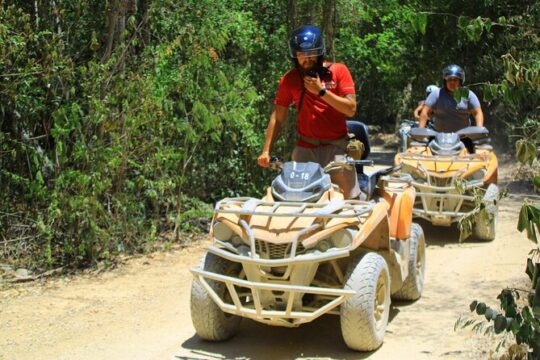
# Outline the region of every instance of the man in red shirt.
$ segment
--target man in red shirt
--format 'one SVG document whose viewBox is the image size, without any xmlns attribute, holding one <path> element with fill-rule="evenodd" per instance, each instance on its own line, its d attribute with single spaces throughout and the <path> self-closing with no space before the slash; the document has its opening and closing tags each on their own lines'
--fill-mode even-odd
<svg viewBox="0 0 540 360">
<path fill-rule="evenodd" d="M 296 67 L 284 75 L 280 82 L 274 104 L 274 109 L 268 125 L 263 150 L 258 159 L 258 164 L 263 167 L 269 166 L 271 148 L 286 120 L 290 104 L 294 102 L 298 114 L 297 125 L 298 139 L 292 155 L 292 161 L 303 162 L 311 161 L 319 163 L 323 167 L 333 160 L 335 155 L 342 155 L 346 153 L 347 136 L 346 117 L 352 117 L 356 111 L 355 89 L 351 74 L 346 66 L 340 63 L 329 63 L 324 61 L 325 45 L 320 29 L 313 26 L 302 26 L 294 31 L 289 40 L 289 53 Z M 331 175 L 332 181 L 342 189 L 346 198 L 354 198 L 360 194 L 355 169 L 334 171 Z"/>
</svg>

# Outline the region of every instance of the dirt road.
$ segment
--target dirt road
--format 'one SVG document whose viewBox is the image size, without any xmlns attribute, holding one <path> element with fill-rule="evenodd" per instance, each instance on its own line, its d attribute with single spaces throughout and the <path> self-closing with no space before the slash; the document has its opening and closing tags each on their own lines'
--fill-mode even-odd
<svg viewBox="0 0 540 360">
<path fill-rule="evenodd" d="M 501 203 L 496 240 L 490 243 L 457 242 L 459 235 L 456 229 L 436 228 L 423 224 L 427 241 L 427 270 L 424 294 L 420 300 L 411 304 L 393 304 L 384 345 L 374 353 L 360 354 L 347 350 L 341 338 L 338 317 L 329 315 L 296 329 L 275 328 L 244 320 L 237 336 L 226 343 L 206 343 L 196 337 L 190 320 L 189 301 L 191 278 L 189 268 L 195 265 L 203 254 L 207 241 L 199 242 L 189 248 L 132 259 L 117 269 L 97 275 L 86 275 L 49 281 L 42 284 L 27 284 L 0 291 L 0 359 L 260 359 L 334 358 L 339 359 L 448 359 L 487 358 L 489 346 L 485 339 L 466 330 L 454 332 L 453 327 L 458 316 L 468 313 L 468 304 L 475 299 L 481 299 L 493 305 L 497 305 L 496 296 L 505 286 L 525 286 L 524 263 L 532 244 L 515 229 L 520 202 L 515 199 L 506 199 Z"/>
</svg>

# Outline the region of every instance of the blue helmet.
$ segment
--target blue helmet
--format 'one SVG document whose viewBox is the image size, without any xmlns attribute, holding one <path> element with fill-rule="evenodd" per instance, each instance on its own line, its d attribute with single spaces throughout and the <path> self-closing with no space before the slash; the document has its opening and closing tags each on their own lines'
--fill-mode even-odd
<svg viewBox="0 0 540 360">
<path fill-rule="evenodd" d="M 446 67 L 443 71 L 443 79 L 445 82 L 448 77 L 455 77 L 459 79 L 462 85 L 465 81 L 465 73 L 463 69 L 459 66 L 454 64 L 451 64 Z"/>
<path fill-rule="evenodd" d="M 293 31 L 288 42 L 289 50 L 289 54 L 292 60 L 297 64 L 297 52 L 308 52 L 312 53 L 312 56 L 317 56 L 318 61 L 321 65 L 326 51 L 325 43 L 321 31 L 317 26 L 307 26 L 302 26 Z"/>
</svg>

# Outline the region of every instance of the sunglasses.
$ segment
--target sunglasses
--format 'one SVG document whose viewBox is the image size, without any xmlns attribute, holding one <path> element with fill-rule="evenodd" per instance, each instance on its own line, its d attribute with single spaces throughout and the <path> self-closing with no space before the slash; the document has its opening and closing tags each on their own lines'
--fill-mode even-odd
<svg viewBox="0 0 540 360">
<path fill-rule="evenodd" d="M 297 51 L 296 54 L 298 58 L 300 56 L 305 57 L 317 57 L 321 55 L 322 53 L 320 49 L 313 49 L 315 50 L 305 51 Z"/>
</svg>

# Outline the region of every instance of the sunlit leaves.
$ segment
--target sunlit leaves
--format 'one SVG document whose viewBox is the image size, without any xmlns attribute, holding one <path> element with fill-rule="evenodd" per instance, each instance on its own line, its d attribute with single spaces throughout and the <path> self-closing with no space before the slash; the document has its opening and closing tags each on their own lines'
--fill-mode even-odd
<svg viewBox="0 0 540 360">
<path fill-rule="evenodd" d="M 465 34 L 470 41 L 476 42 L 480 40 L 483 33 L 491 31 L 492 25 L 492 21 L 488 18 L 476 17 L 478 18 L 472 18 L 465 16 L 458 16 L 458 26 Z"/>
<path fill-rule="evenodd" d="M 538 242 L 537 237 L 537 233 L 540 229 L 540 208 L 535 205 L 529 204 L 524 204 L 521 209 L 519 215 L 519 219 L 517 227 L 518 231 L 523 232 L 521 231 L 526 230 L 527 237 L 536 244 Z"/>
<path fill-rule="evenodd" d="M 485 83 L 483 87 L 484 99 L 489 102 L 490 101 L 494 99 L 498 96 L 499 88 L 500 87 L 496 84 Z"/>
<path fill-rule="evenodd" d="M 526 164 L 531 165 L 536 158 L 537 154 L 537 150 L 534 144 L 526 139 L 520 139 L 515 143 L 516 153 L 516 157 L 519 162 Z"/>
<path fill-rule="evenodd" d="M 461 99 L 466 99 L 466 101 L 469 97 L 469 92 L 470 90 L 466 87 L 459 87 L 454 93 L 454 100 L 458 103 L 459 103 L 463 100 Z"/>
<path fill-rule="evenodd" d="M 428 20 L 427 15 L 426 13 L 410 13 L 408 16 L 408 20 L 409 20 L 414 30 L 422 34 L 426 33 L 427 24 Z"/>
</svg>

